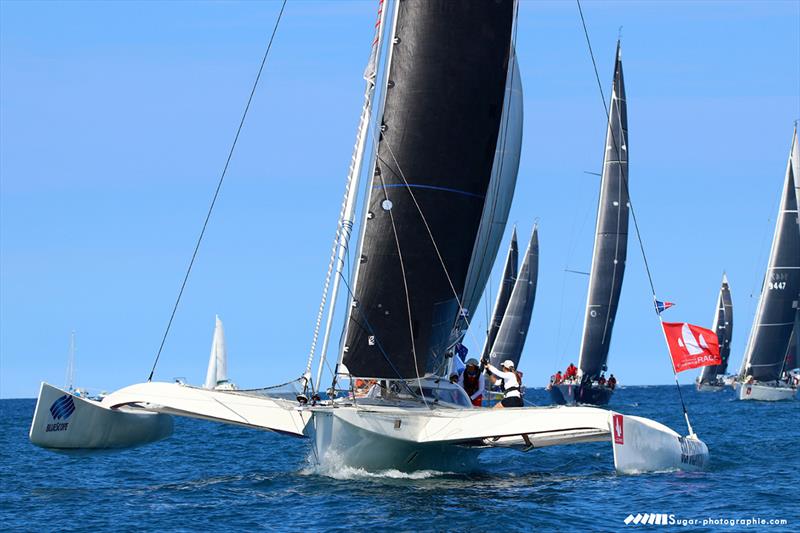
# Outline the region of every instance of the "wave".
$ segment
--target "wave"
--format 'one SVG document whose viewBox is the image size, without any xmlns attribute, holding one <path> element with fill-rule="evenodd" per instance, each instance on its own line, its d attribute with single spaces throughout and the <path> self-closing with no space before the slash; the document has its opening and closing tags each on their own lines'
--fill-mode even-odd
<svg viewBox="0 0 800 533">
<path fill-rule="evenodd" d="M 309 464 L 300 471 L 300 475 L 327 477 L 338 480 L 379 479 L 418 480 L 457 475 L 451 472 L 432 470 L 418 470 L 410 472 L 405 472 L 395 469 L 388 469 L 371 471 L 360 467 L 348 466 L 335 451 L 328 451 L 321 457 L 318 464 L 313 456 L 309 456 L 308 460 Z"/>
</svg>

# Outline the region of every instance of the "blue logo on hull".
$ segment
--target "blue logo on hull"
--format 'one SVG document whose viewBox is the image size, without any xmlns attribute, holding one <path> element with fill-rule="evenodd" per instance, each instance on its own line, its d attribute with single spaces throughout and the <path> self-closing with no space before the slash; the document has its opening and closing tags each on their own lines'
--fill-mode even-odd
<svg viewBox="0 0 800 533">
<path fill-rule="evenodd" d="M 51 414 L 55 420 L 68 419 L 75 410 L 75 405 L 72 396 L 67 394 L 59 398 L 51 405 L 50 410 Z"/>
</svg>

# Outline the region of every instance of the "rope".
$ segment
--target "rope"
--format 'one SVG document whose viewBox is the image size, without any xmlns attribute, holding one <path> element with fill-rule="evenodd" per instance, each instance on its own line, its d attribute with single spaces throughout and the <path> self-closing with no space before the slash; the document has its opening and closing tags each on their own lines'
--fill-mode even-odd
<svg viewBox="0 0 800 533">
<path fill-rule="evenodd" d="M 633 221 L 637 239 L 645 268 L 654 303 L 654 305 L 657 299 L 656 292 L 651 272 L 647 258 L 640 230 L 630 194 L 627 173 L 620 167 L 620 173 L 622 177 L 622 181 L 628 196 L 628 200 L 631 217 Z M 605 114 L 609 123 L 611 118 L 605 98 L 604 93 L 591 43 L 580 0 L 576 0 L 585 37 L 593 66 L 595 76 L 601 97 Z M 688 414 L 674 365 L 670 355 L 670 362 L 672 366 L 675 382 L 684 416 L 690 435 L 695 434 L 689 420 Z M 619 147 L 614 130 L 609 128 L 614 146 L 616 151 Z M 667 340 L 663 326 L 663 319 L 660 313 L 656 312 L 660 325 L 666 343 Z M 619 106 L 616 111 L 619 113 Z"/>
<path fill-rule="evenodd" d="M 260 65 L 232 144 L 213 196 L 200 233 L 196 243 L 168 322 L 147 381 L 152 381 L 155 370 L 167 338 L 179 304 L 190 274 L 219 194 L 237 143 L 258 84 L 284 11 L 287 0 L 283 0 L 281 7 Z"/>
<path fill-rule="evenodd" d="M 413 327 L 413 320 L 406 274 L 400 243 L 391 207 L 388 210 L 392 227 L 394 238 L 396 245 L 403 281 L 404 291 L 407 307 L 408 322 L 411 345 L 412 357 L 414 361 L 414 366 L 417 379 L 423 401 L 427 407 L 429 407 L 422 391 L 422 384 L 418 366 Z M 381 173 L 381 183 L 383 187 L 384 197 L 386 201 L 391 203 L 383 176 Z"/>
<path fill-rule="evenodd" d="M 460 318 L 463 318 L 467 326 L 467 331 L 470 332 L 470 319 L 464 311 L 462 300 L 454 286 L 448 270 L 426 218 L 418 202 L 390 145 L 387 140 L 383 140 L 387 147 L 401 178 L 405 184 L 408 192 L 414 203 L 428 234 L 446 278 L 449 286 L 456 300 L 459 311 L 456 321 Z M 473 341 L 477 343 L 477 339 L 474 337 L 474 333 L 471 333 Z M 379 157 L 381 162 L 388 166 L 387 162 Z"/>
<path fill-rule="evenodd" d="M 358 305 L 355 306 L 364 322 L 363 324 L 350 317 L 350 320 L 356 321 L 357 325 L 365 330 L 375 338 L 375 342 L 381 354 L 397 376 L 398 382 L 404 384 L 412 396 L 418 396 L 413 390 L 397 369 L 389 357 L 382 345 L 379 338 L 375 333 L 366 316 Z M 340 273 L 343 283 L 348 292 L 348 294 L 353 301 L 357 301 L 345 277 Z M 336 382 L 336 374 L 334 374 L 334 381 L 331 388 L 335 388 Z M 420 395 L 424 396 L 420 387 Z"/>
</svg>

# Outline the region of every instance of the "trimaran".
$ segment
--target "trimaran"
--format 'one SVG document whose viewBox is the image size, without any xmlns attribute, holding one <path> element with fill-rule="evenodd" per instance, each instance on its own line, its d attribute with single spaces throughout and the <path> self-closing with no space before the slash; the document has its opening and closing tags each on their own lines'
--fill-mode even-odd
<svg viewBox="0 0 800 533">
<path fill-rule="evenodd" d="M 34 443 L 47 448 L 98 448 L 131 445 L 161 437 L 167 415 L 188 416 L 311 439 L 312 460 L 371 469 L 466 471 L 476 469 L 479 453 L 490 448 L 530 449 L 556 445 L 603 441 L 611 443 L 617 472 L 702 468 L 708 457 L 708 447 L 690 430 L 686 438 L 656 421 L 592 407 L 574 406 L 493 409 L 473 408 L 463 390 L 446 379 L 454 349 L 464 336 L 498 251 L 517 178 L 522 126 L 522 87 L 514 46 L 517 3 L 513 0 L 454 2 L 450 0 L 402 0 L 379 12 L 376 36 L 366 74 L 365 98 L 329 271 L 333 277 L 316 379 L 312 379 L 313 347 L 302 377 L 294 383 L 300 388 L 297 398 L 278 394 L 279 389 L 225 391 L 150 380 L 112 392 L 100 402 L 79 398 L 43 382 L 29 436 Z M 338 289 L 347 286 L 345 327 L 330 389 L 320 387 Z M 368 194 L 362 205 L 358 253 L 348 254 L 350 233 L 355 226 L 360 175 L 365 174 Z M 51 427 L 51 404 L 73 401 L 74 409 L 63 429 Z M 355 377 L 376 382 L 365 397 L 352 394 Z M 352 254 L 356 268 L 350 281 L 344 278 L 346 259 Z M 130 412 L 144 413 L 134 421 L 149 423 L 149 428 L 133 427 Z M 368 150 L 367 139 L 372 124 L 374 146 Z M 504 337 L 501 325 L 495 344 Z"/>
</svg>

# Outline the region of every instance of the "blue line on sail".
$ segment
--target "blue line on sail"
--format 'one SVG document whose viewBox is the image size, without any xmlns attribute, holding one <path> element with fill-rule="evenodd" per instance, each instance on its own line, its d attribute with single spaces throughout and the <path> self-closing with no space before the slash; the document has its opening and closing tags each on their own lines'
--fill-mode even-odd
<svg viewBox="0 0 800 533">
<path fill-rule="evenodd" d="M 377 185 L 373 186 L 373 189 L 391 188 L 407 188 L 405 187 L 416 188 L 434 190 L 454 193 L 482 199 L 484 198 L 484 196 L 465 191 L 446 187 L 442 187 L 430 185 L 416 184 L 388 184 L 384 185 Z"/>
</svg>

